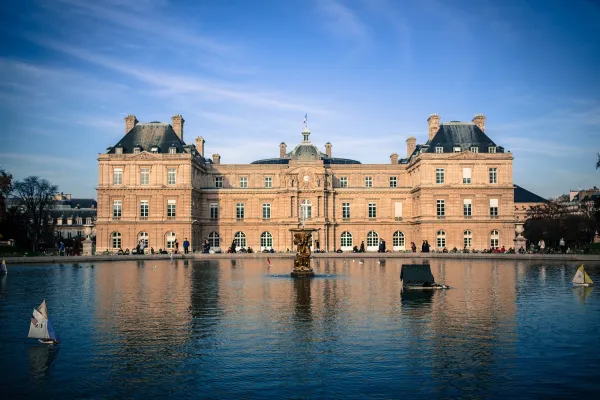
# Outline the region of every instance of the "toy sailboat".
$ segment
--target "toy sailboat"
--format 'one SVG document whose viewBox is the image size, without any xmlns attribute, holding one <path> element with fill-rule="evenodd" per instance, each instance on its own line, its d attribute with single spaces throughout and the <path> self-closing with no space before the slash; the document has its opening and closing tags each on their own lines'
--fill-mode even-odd
<svg viewBox="0 0 600 400">
<path fill-rule="evenodd" d="M 5 259 L 4 261 L 3 259 L 0 268 L 0 275 L 6 275 L 7 273 L 7 267 Z"/>
<path fill-rule="evenodd" d="M 578 269 L 572 281 L 573 286 L 593 286 L 593 282 L 589 275 L 585 272 L 584 267 L 582 264 Z"/>
<path fill-rule="evenodd" d="M 449 289 L 449 286 L 442 284 L 436 283 L 432 274 L 431 269 L 429 264 L 402 264 L 400 279 L 401 279 L 403 285 L 403 289 L 430 290 L 441 289 Z"/>
<path fill-rule="evenodd" d="M 48 316 L 47 306 L 45 300 L 44 300 L 38 308 L 33 310 L 28 337 L 38 339 L 41 343 L 48 344 L 58 344 L 59 342 Z"/>
</svg>

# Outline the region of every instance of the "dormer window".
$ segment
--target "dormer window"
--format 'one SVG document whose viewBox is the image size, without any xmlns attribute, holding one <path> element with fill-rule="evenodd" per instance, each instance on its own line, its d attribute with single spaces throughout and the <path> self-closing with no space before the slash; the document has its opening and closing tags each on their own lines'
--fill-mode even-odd
<svg viewBox="0 0 600 400">
<path fill-rule="evenodd" d="M 152 148 L 151 146 L 151 152 L 154 153 L 158 153 L 158 148 L 157 146 L 153 146 Z"/>
<path fill-rule="evenodd" d="M 435 153 L 443 153 L 443 147 L 435 147 Z"/>
<path fill-rule="evenodd" d="M 473 153 L 478 153 L 479 148 L 475 146 L 471 146 L 473 147 L 470 147 L 470 151 Z"/>
<path fill-rule="evenodd" d="M 496 148 L 495 146 L 491 146 L 488 148 L 488 152 L 491 153 L 496 153 Z"/>
<path fill-rule="evenodd" d="M 140 146 L 136 146 L 135 148 L 134 146 L 134 154 L 139 154 L 141 152 L 141 148 Z"/>
<path fill-rule="evenodd" d="M 176 154 L 176 149 L 177 151 L 176 147 L 170 147 L 169 150 L 169 154 Z"/>
<path fill-rule="evenodd" d="M 453 146 L 453 151 L 454 153 L 458 153 L 461 152 L 461 147 L 457 146 L 455 146 L 454 148 Z"/>
<path fill-rule="evenodd" d="M 117 147 L 115 147 L 115 154 L 123 154 L 123 148 L 119 146 Z"/>
</svg>

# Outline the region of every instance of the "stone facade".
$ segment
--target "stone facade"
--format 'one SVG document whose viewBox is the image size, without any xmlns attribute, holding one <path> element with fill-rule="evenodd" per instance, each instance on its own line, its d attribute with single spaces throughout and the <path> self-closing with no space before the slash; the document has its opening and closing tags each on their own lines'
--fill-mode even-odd
<svg viewBox="0 0 600 400">
<path fill-rule="evenodd" d="M 320 249 L 331 252 L 337 249 L 348 251 L 364 242 L 367 251 L 376 251 L 380 240 L 385 239 L 388 251 L 409 250 L 412 241 L 419 249 L 423 240 L 428 240 L 433 249 L 472 248 L 511 247 L 515 233 L 515 211 L 512 174 L 512 154 L 495 145 L 485 134 L 485 117 L 479 113 L 471 123 L 440 123 L 440 117 L 434 113 L 429 119 L 428 142 L 418 146 L 413 136 L 406 141 L 407 155 L 403 159 L 392 153 L 389 164 L 362 164 L 357 161 L 332 157 L 332 146 L 329 142 L 323 152 L 310 142 L 310 130 L 304 128 L 302 142 L 289 152 L 284 142 L 279 145 L 279 157 L 246 164 L 226 164 L 217 153 L 211 159 L 205 158 L 205 138 L 196 138 L 194 146 L 183 143 L 183 118 L 179 115 L 173 117 L 172 125 L 159 123 L 139 124 L 134 115 L 126 117 L 126 135 L 118 144 L 99 155 L 98 210 L 96 225 L 97 252 L 134 248 L 141 238 L 155 250 L 173 247 L 175 238 L 181 245 L 187 237 L 193 250 L 199 250 L 203 239 L 208 238 L 212 247 L 226 250 L 235 239 L 237 247 L 251 247 L 256 251 L 264 249 L 283 251 L 294 249 L 291 228 L 305 227 L 315 229 L 313 251 L 318 239 Z M 164 137 L 156 140 L 159 130 Z"/>
</svg>

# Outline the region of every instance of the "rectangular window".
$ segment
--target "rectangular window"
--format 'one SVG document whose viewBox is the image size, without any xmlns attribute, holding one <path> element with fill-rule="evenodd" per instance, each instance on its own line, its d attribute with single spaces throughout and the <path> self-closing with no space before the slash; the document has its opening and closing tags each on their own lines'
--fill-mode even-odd
<svg viewBox="0 0 600 400">
<path fill-rule="evenodd" d="M 340 177 L 340 187 L 343 188 L 347 188 L 348 186 L 348 177 L 347 177 L 343 176 L 345 177 Z"/>
<path fill-rule="evenodd" d="M 397 186 L 397 177 L 393 176 L 389 177 L 389 182 L 390 188 L 396 188 Z"/>
<path fill-rule="evenodd" d="M 244 203 L 236 203 L 236 218 L 239 219 L 244 219 Z"/>
<path fill-rule="evenodd" d="M 215 177 L 215 188 L 223 188 L 223 177 L 219 176 Z"/>
<path fill-rule="evenodd" d="M 114 168 L 113 173 L 113 184 L 116 185 L 121 185 L 123 182 L 123 169 L 121 168 Z"/>
<path fill-rule="evenodd" d="M 495 146 L 491 146 L 488 148 L 488 152 L 491 153 L 496 153 L 496 148 Z"/>
<path fill-rule="evenodd" d="M 68 231 L 70 232 L 67 232 L 67 238 L 70 239 L 72 238 L 72 232 Z"/>
<path fill-rule="evenodd" d="M 472 215 L 472 203 L 471 199 L 464 199 L 463 202 L 463 215 L 466 217 L 471 217 Z"/>
<path fill-rule="evenodd" d="M 498 215 L 498 199 L 490 199 L 490 217 L 497 217 Z"/>
<path fill-rule="evenodd" d="M 267 203 L 264 203 L 263 206 L 263 219 L 270 219 L 271 217 L 271 204 Z"/>
<path fill-rule="evenodd" d="M 453 152 L 456 153 L 461 152 L 461 147 L 456 146 L 454 147 L 453 148 Z"/>
<path fill-rule="evenodd" d="M 372 188 L 372 177 L 369 176 L 364 178 L 365 182 L 365 187 L 368 188 Z"/>
<path fill-rule="evenodd" d="M 436 184 L 443 184 L 445 179 L 444 178 L 444 169 L 442 168 L 436 168 Z"/>
<path fill-rule="evenodd" d="M 140 149 L 139 147 L 135 147 L 133 152 L 135 153 L 133 154 L 138 154 L 140 153 Z"/>
<path fill-rule="evenodd" d="M 471 146 L 473 147 L 470 147 L 470 151 L 473 153 L 478 153 L 479 148 L 475 146 Z"/>
<path fill-rule="evenodd" d="M 368 217 L 371 218 L 376 218 L 377 216 L 377 208 L 376 203 L 369 203 L 368 206 Z"/>
<path fill-rule="evenodd" d="M 246 177 L 240 177 L 240 184 L 239 182 L 240 188 L 248 188 L 248 178 Z"/>
<path fill-rule="evenodd" d="M 114 200 L 113 205 L 113 219 L 120 219 L 122 215 L 122 201 L 120 200 Z"/>
<path fill-rule="evenodd" d="M 210 206 L 210 218 L 213 219 L 218 219 L 218 204 L 216 203 L 210 203 L 209 208 Z"/>
<path fill-rule="evenodd" d="M 445 215 L 445 201 L 443 200 L 437 200 L 437 216 L 440 217 L 444 217 Z"/>
<path fill-rule="evenodd" d="M 402 219 L 403 209 L 402 202 L 395 202 L 394 205 L 394 216 L 396 221 L 401 221 Z"/>
<path fill-rule="evenodd" d="M 170 147 L 169 150 L 169 154 L 176 154 L 176 148 L 174 147 Z"/>
<path fill-rule="evenodd" d="M 147 219 L 149 215 L 149 201 L 147 200 L 141 200 L 140 203 L 140 218 L 143 219 Z"/>
<path fill-rule="evenodd" d="M 123 148 L 121 147 L 116 147 L 115 150 L 115 154 L 121 155 L 122 153 L 123 155 Z"/>
<path fill-rule="evenodd" d="M 91 225 L 92 221 L 92 218 L 91 217 L 87 217 L 86 220 L 86 225 Z"/>
<path fill-rule="evenodd" d="M 264 187 L 267 188 L 272 188 L 272 177 L 265 177 L 264 180 Z"/>
<path fill-rule="evenodd" d="M 168 219 L 172 219 L 176 217 L 176 200 L 168 200 L 167 203 L 167 217 Z"/>
<path fill-rule="evenodd" d="M 168 177 L 167 184 L 171 185 L 175 185 L 176 183 L 176 169 L 174 168 L 169 168 L 168 171 Z"/>
<path fill-rule="evenodd" d="M 489 183 L 492 184 L 496 184 L 497 182 L 497 168 L 489 168 Z"/>
<path fill-rule="evenodd" d="M 463 184 L 471 184 L 471 168 L 463 168 Z"/>
<path fill-rule="evenodd" d="M 435 153 L 443 153 L 443 147 L 435 147 Z"/>
<path fill-rule="evenodd" d="M 143 185 L 147 185 L 149 184 L 150 174 L 150 169 L 148 168 L 141 168 L 140 171 L 140 184 Z"/>
<path fill-rule="evenodd" d="M 345 219 L 350 219 L 350 203 L 342 203 L 342 218 Z"/>
<path fill-rule="evenodd" d="M 472 239 L 471 237 L 465 235 L 464 238 L 464 248 L 469 248 L 471 247 L 471 243 Z"/>
</svg>

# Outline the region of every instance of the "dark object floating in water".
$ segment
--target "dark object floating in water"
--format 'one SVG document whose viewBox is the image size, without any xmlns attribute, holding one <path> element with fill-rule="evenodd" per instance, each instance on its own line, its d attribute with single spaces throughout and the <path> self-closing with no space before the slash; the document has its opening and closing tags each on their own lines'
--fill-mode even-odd
<svg viewBox="0 0 600 400">
<path fill-rule="evenodd" d="M 429 264 L 403 264 L 401 270 L 400 278 L 403 284 L 403 289 L 431 290 L 440 289 L 448 289 L 449 286 L 437 283 L 435 281 Z"/>
</svg>

